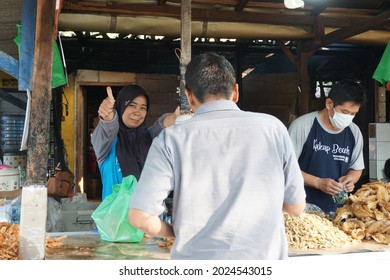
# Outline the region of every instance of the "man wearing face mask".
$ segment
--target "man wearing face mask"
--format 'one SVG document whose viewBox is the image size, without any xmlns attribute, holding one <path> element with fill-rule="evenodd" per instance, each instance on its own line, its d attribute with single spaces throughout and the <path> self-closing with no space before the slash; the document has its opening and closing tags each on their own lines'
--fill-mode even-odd
<svg viewBox="0 0 390 280">
<path fill-rule="evenodd" d="M 349 80 L 343 80 L 333 85 L 330 91 L 323 110 L 309 113 L 302 116 L 293 121 L 289 127 L 289 131 L 304 179 L 307 198 L 307 202 L 318 206 L 326 213 L 334 212 L 341 202 L 334 198 L 344 192 L 352 192 L 364 169 L 363 150 L 363 138 L 359 127 L 352 122 L 354 117 L 366 100 L 366 95 L 360 84 Z"/>
</svg>

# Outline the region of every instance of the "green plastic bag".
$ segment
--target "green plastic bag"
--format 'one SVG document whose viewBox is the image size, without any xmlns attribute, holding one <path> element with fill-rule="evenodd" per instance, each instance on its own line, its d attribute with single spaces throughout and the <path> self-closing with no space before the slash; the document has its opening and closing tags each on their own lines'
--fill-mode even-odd
<svg viewBox="0 0 390 280">
<path fill-rule="evenodd" d="M 390 81 L 390 41 L 389 41 L 380 61 L 373 75 L 373 79 L 377 80 L 380 84 L 381 83 L 384 87 L 386 83 Z"/>
<path fill-rule="evenodd" d="M 145 233 L 133 227 L 128 221 L 128 212 L 131 198 L 138 180 L 132 175 L 122 178 L 122 184 L 113 185 L 113 192 L 103 200 L 101 204 L 94 211 L 91 216 L 97 226 L 101 239 L 102 240 L 112 242 L 131 242 L 136 243 L 141 241 Z"/>
</svg>

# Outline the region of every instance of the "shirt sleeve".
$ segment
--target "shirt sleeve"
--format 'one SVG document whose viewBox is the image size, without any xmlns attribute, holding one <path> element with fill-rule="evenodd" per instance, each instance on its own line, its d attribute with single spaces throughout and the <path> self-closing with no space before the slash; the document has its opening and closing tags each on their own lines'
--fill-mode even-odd
<svg viewBox="0 0 390 280">
<path fill-rule="evenodd" d="M 161 131 L 165 128 L 163 124 L 163 121 L 165 118 L 169 113 L 165 113 L 156 120 L 152 126 L 148 128 L 149 134 L 151 135 L 152 139 L 154 138 L 161 133 Z"/>
<path fill-rule="evenodd" d="M 91 138 L 91 142 L 94 149 L 97 160 L 100 164 L 104 160 L 109 153 L 112 145 L 114 141 L 117 136 L 119 130 L 119 126 L 118 117 L 115 110 L 115 115 L 112 121 L 107 121 L 100 119 L 98 124 L 92 134 Z"/>
<path fill-rule="evenodd" d="M 282 136 L 283 141 L 284 157 L 284 169 L 285 185 L 285 189 L 284 204 L 296 204 L 302 202 L 306 198 L 306 194 L 304 188 L 304 181 L 303 176 L 298 163 L 296 155 L 293 151 L 293 145 L 291 140 L 287 131 L 285 131 Z"/>
<path fill-rule="evenodd" d="M 307 140 L 311 127 L 312 127 L 315 116 L 311 114 L 309 115 L 305 115 L 293 121 L 290 125 L 288 129 L 288 130 L 297 159 L 300 156 L 304 145 Z"/>
<path fill-rule="evenodd" d="M 365 167 L 364 163 L 363 150 L 363 137 L 361 132 L 359 128 L 356 124 L 353 123 L 350 127 L 353 134 L 355 138 L 355 146 L 352 154 L 349 168 L 355 170 L 363 170 Z"/>
</svg>

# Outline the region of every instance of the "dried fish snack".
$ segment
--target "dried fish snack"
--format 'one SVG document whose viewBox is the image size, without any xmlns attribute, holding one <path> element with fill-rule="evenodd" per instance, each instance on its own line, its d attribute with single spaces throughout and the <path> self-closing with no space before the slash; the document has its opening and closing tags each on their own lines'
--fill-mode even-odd
<svg viewBox="0 0 390 280">
<path fill-rule="evenodd" d="M 304 213 L 300 216 L 295 216 L 285 213 L 284 214 L 284 219 L 289 249 L 314 249 L 337 248 L 341 248 L 356 242 L 349 236 L 337 227 L 329 220 L 316 214 Z"/>
<path fill-rule="evenodd" d="M 365 184 L 353 194 L 351 194 L 345 204 L 341 207 L 336 209 L 335 217 L 333 223 L 342 230 L 353 238 L 359 240 L 373 240 L 381 244 L 390 244 L 390 183 L 386 184 L 380 180 L 378 180 Z"/>
<path fill-rule="evenodd" d="M 67 236 L 63 236 L 57 237 L 47 236 L 45 240 L 45 243 L 46 249 L 58 248 L 62 246 L 63 245 L 62 243 L 64 239 L 66 239 Z"/>
</svg>

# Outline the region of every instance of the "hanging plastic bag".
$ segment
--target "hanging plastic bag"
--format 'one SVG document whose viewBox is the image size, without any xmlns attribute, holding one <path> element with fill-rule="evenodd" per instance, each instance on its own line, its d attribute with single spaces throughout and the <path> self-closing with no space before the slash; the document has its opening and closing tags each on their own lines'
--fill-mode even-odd
<svg viewBox="0 0 390 280">
<path fill-rule="evenodd" d="M 95 209 L 91 216 L 97 226 L 101 239 L 102 240 L 112 242 L 140 242 L 145 233 L 133 227 L 128 221 L 128 213 L 130 201 L 134 191 L 137 181 L 133 175 L 130 175 L 122 179 L 122 183 L 112 186 L 113 192 L 103 200 L 101 204 Z"/>
</svg>

